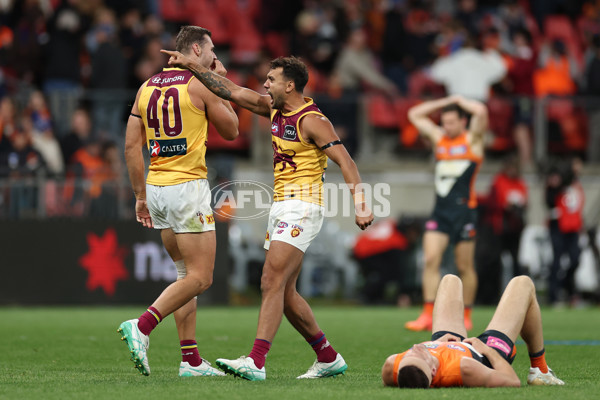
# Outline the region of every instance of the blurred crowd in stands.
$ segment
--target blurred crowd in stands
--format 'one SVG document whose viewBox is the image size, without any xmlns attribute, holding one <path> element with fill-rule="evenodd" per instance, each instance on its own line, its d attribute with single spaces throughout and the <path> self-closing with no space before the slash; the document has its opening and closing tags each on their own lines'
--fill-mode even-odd
<svg viewBox="0 0 600 400">
<path fill-rule="evenodd" d="M 29 172 L 41 169 L 52 175 L 64 175 L 75 162 L 76 142 L 65 138 L 84 119 L 91 119 L 91 130 L 80 146 L 89 141 L 113 142 L 122 145 L 124 123 L 133 90 L 164 66 L 166 61 L 159 48 L 174 48 L 174 37 L 181 24 L 193 24 L 208 28 L 233 81 L 260 89 L 270 58 L 292 54 L 303 57 L 312 72 L 307 94 L 317 97 L 343 137 L 352 154 L 361 146 L 356 117 L 360 98 L 367 99 L 369 123 L 376 128 L 398 133 L 398 148 L 408 149 L 423 147 L 416 131 L 406 119 L 406 109 L 425 98 L 456 93 L 488 102 L 491 119 L 488 151 L 501 153 L 517 150 L 524 166 L 531 162 L 534 98 L 560 96 L 547 103 L 549 150 L 558 153 L 578 153 L 585 157 L 599 158 L 587 145 L 599 142 L 594 125 L 599 116 L 592 103 L 582 104 L 565 95 L 600 95 L 600 2 L 593 0 L 320 0 L 21 0 L 8 0 L 0 3 L 0 147 L 2 154 L 13 148 L 13 156 L 3 154 L 0 168 L 4 177 L 15 166 L 27 166 Z M 246 150 L 250 141 L 245 138 L 229 149 Z M 246 120 L 241 129 L 249 135 L 251 124 Z"/>
<path fill-rule="evenodd" d="M 112 0 L 0 0 L 0 217 L 30 217 L 40 197 L 45 199 L 44 215 L 88 215 L 111 218 L 118 215 L 118 208 L 105 205 L 128 196 L 122 153 L 125 124 L 137 87 L 167 64 L 161 48 L 172 49 L 180 25 L 199 25 L 211 30 L 217 52 L 233 82 L 261 91 L 271 58 L 290 55 L 300 56 L 309 66 L 310 79 L 306 89 L 332 121 L 351 154 L 357 154 L 361 145 L 358 116 L 363 112 L 370 128 L 397 139 L 397 150 L 426 155 L 427 146 L 407 119 L 407 109 L 425 99 L 455 93 L 487 102 L 491 129 L 485 143 L 489 154 L 510 155 L 482 201 L 481 234 L 501 239 L 491 240 L 480 265 L 484 273 L 497 270 L 503 250 L 511 254 L 513 274 L 523 272 L 515 256 L 523 226 L 528 194 L 520 170 L 534 165 L 533 152 L 537 124 L 544 123 L 546 151 L 560 156 L 577 155 L 591 162 L 600 162 L 600 0 Z M 228 143 L 213 132 L 209 134 L 209 151 L 248 154 L 254 124 L 250 113 L 239 109 L 240 138 Z M 358 251 L 356 256 L 365 260 L 367 298 L 375 303 L 382 292 L 380 280 L 403 278 L 368 266 L 382 264 L 379 254 Z M 401 235 L 387 225 L 391 240 L 381 253 L 405 254 L 418 241 L 419 229 L 412 220 L 398 224 Z M 571 233 L 582 227 L 562 229 L 555 220 L 550 226 L 555 251 L 568 254 L 573 265 L 578 257 Z M 549 169 L 547 203 L 552 211 L 574 180 Z M 559 285 L 554 264 L 550 285 L 555 294 Z M 42 186 L 29 184 L 39 178 L 51 178 Z M 500 288 L 483 291 L 495 297 Z M 566 280 L 572 283 L 572 267 Z"/>
</svg>

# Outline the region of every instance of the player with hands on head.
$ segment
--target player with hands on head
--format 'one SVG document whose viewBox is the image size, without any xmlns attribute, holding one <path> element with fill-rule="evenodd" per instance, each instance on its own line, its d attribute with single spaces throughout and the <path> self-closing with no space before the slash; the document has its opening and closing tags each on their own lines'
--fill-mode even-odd
<svg viewBox="0 0 600 400">
<path fill-rule="evenodd" d="M 471 309 L 475 299 L 477 287 L 477 276 L 474 266 L 475 234 L 477 198 L 474 189 L 474 183 L 484 155 L 484 147 L 483 138 L 488 126 L 488 115 L 486 105 L 477 101 L 456 95 L 424 102 L 411 108 L 408 113 L 409 120 L 432 145 L 436 160 L 435 173 L 435 186 L 436 198 L 435 205 L 431 218 L 426 222 L 423 240 L 424 263 L 422 283 L 424 305 L 422 313 L 416 320 L 407 322 L 405 328 L 415 331 L 431 331 L 433 304 L 440 279 L 440 266 L 444 252 L 449 245 L 453 245 L 456 266 L 464 285 L 465 321 L 468 330 L 472 329 Z M 433 122 L 429 115 L 440 110 L 440 126 Z M 467 113 L 471 115 L 470 122 L 467 121 Z"/>
</svg>

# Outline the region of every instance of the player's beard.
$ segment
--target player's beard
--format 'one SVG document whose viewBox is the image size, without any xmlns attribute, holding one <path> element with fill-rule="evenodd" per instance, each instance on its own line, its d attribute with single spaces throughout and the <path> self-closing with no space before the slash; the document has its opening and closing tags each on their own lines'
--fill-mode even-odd
<svg viewBox="0 0 600 400">
<path fill-rule="evenodd" d="M 271 94 L 273 99 L 273 103 L 272 108 L 275 109 L 282 109 L 285 104 L 285 100 L 282 97 Z"/>
</svg>

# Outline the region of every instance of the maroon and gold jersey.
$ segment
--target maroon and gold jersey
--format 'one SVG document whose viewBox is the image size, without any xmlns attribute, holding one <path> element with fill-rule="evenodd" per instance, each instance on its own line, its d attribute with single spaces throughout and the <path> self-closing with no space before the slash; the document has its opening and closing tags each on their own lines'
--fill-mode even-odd
<svg viewBox="0 0 600 400">
<path fill-rule="evenodd" d="M 271 110 L 274 179 L 274 201 L 281 201 L 291 199 L 298 199 L 323 206 L 323 187 L 324 175 L 327 165 L 327 157 L 323 151 L 313 143 L 306 142 L 300 131 L 300 120 L 308 115 L 313 114 L 324 117 L 320 109 L 316 106 L 311 98 L 305 97 L 306 103 L 299 108 L 288 113 L 284 113 L 280 110 Z"/>
<path fill-rule="evenodd" d="M 172 68 L 167 68 L 152 77 L 143 86 L 138 103 L 139 111 L 145 126 L 147 143 L 151 158 L 151 162 L 147 179 L 148 184 L 160 186 L 174 185 L 197 179 L 206 179 L 207 171 L 205 159 L 208 121 L 204 111 L 199 109 L 192 103 L 188 91 L 189 83 L 196 78 L 187 70 Z"/>
</svg>

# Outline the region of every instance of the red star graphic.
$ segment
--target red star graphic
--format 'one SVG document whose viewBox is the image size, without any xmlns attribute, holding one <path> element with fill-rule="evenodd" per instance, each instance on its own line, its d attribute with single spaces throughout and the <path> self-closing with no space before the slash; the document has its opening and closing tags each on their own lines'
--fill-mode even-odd
<svg viewBox="0 0 600 400">
<path fill-rule="evenodd" d="M 87 233 L 87 240 L 90 251 L 79 258 L 79 264 L 89 272 L 88 278 L 86 284 L 87 290 L 92 291 L 100 286 L 108 296 L 114 295 L 115 291 L 116 282 L 120 280 L 124 280 L 128 278 L 128 272 L 124 265 L 124 261 L 127 251 L 125 247 L 119 247 L 115 230 L 110 228 L 105 231 L 104 236 L 97 236 L 92 233 Z"/>
</svg>

